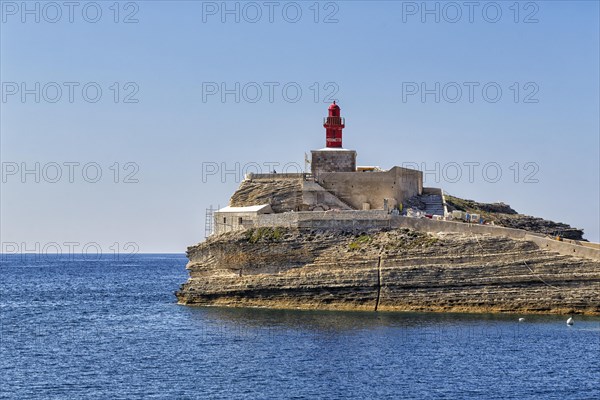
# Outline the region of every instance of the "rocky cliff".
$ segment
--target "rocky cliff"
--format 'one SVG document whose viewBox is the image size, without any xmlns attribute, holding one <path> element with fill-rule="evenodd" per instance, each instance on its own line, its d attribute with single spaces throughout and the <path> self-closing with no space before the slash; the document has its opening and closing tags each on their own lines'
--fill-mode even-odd
<svg viewBox="0 0 600 400">
<path fill-rule="evenodd" d="M 406 229 L 373 231 L 360 234 L 340 231 L 322 231 L 274 228 L 261 228 L 215 236 L 200 244 L 188 249 L 190 278 L 176 294 L 181 304 L 335 309 L 541 313 L 577 313 L 600 315 L 600 263 L 541 250 L 532 242 L 501 237 L 448 234 L 427 234 Z"/>
<path fill-rule="evenodd" d="M 261 204 L 270 204 L 273 211 L 277 213 L 295 210 L 302 204 L 302 179 L 273 179 L 271 180 L 260 180 L 252 181 L 246 180 L 241 183 L 237 191 L 232 195 L 229 205 L 234 207 L 249 206 Z"/>
<path fill-rule="evenodd" d="M 552 236 L 560 236 L 568 239 L 577 240 L 583 240 L 583 230 L 574 228 L 564 223 L 551 221 L 536 217 L 520 214 L 508 205 L 503 203 L 481 203 L 471 200 L 467 200 L 452 196 L 445 195 L 446 201 L 449 211 L 455 210 L 466 211 L 480 214 L 488 221 L 492 221 L 497 225 L 511 228 L 520 229 Z"/>
</svg>

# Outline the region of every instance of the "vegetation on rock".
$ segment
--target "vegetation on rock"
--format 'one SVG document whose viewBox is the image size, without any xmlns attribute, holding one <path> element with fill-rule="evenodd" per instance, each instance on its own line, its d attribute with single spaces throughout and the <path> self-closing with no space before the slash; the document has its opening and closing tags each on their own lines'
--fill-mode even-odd
<svg viewBox="0 0 600 400">
<path fill-rule="evenodd" d="M 283 229 L 278 227 L 273 228 L 269 227 L 263 227 L 259 228 L 253 228 L 249 229 L 244 232 L 246 238 L 250 243 L 267 242 L 272 242 L 281 241 L 283 234 Z"/>
</svg>

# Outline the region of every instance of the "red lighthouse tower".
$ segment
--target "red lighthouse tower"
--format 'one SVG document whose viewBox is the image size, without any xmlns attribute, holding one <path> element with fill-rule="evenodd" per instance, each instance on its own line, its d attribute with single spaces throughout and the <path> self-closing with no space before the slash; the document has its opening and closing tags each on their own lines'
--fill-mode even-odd
<svg viewBox="0 0 600 400">
<path fill-rule="evenodd" d="M 311 172 L 317 180 L 324 176 L 323 174 L 335 172 L 356 172 L 356 151 L 342 148 L 342 131 L 345 126 L 344 118 L 340 116 L 340 108 L 335 101 L 328 108 L 328 116 L 324 118 L 323 126 L 326 130 L 326 147 L 319 150 L 312 150 Z"/>
<path fill-rule="evenodd" d="M 342 148 L 342 131 L 345 126 L 345 122 L 344 118 L 340 116 L 340 108 L 335 101 L 328 107 L 328 117 L 324 118 L 324 123 L 323 125 L 326 130 L 326 148 Z"/>
</svg>

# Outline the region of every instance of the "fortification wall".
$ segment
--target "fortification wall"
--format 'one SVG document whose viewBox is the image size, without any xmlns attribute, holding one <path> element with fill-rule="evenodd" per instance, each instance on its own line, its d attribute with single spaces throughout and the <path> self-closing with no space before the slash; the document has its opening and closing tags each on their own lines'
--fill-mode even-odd
<svg viewBox="0 0 600 400">
<path fill-rule="evenodd" d="M 391 229 L 406 228 L 428 233 L 456 233 L 478 235 L 502 236 L 514 239 L 528 240 L 537 244 L 540 248 L 556 252 L 560 254 L 588 258 L 595 260 L 600 260 L 600 252 L 597 248 L 569 243 L 545 237 L 541 235 L 522 230 L 489 225 L 470 224 L 461 222 L 432 220 L 427 218 L 415 218 L 391 215 L 383 211 L 328 211 L 324 212 L 293 212 L 287 213 L 258 215 L 254 227 L 273 227 L 278 226 L 294 228 L 329 229 L 338 229 L 349 230 L 358 232 L 363 230 L 389 228 Z"/>
<path fill-rule="evenodd" d="M 302 202 L 308 208 L 301 211 L 326 211 L 331 209 L 346 210 L 352 210 L 353 208 L 343 202 L 336 196 L 325 189 L 320 185 L 313 181 L 304 181 L 302 187 Z"/>
<path fill-rule="evenodd" d="M 588 258 L 598 261 L 600 261 L 600 250 L 590 245 L 579 245 L 556 240 L 551 238 L 534 235 L 527 233 L 524 239 L 532 241 L 537 244 L 540 248 L 556 252 L 560 254 Z"/>
<path fill-rule="evenodd" d="M 259 180 L 269 180 L 292 179 L 300 179 L 304 180 L 308 179 L 311 175 L 306 173 L 264 173 L 260 174 L 256 173 L 248 173 L 245 177 L 246 180 L 254 181 Z"/>
<path fill-rule="evenodd" d="M 315 211 L 311 212 L 291 212 L 287 213 L 258 215 L 256 221 L 256 227 L 267 227 L 278 226 L 294 228 L 335 229 L 347 229 L 351 230 L 355 226 L 359 225 L 365 227 L 364 229 L 377 227 L 378 226 L 385 227 L 389 226 L 389 214 L 383 211 Z"/>
<path fill-rule="evenodd" d="M 389 206 L 393 206 L 413 196 L 421 194 L 423 190 L 421 171 L 398 167 L 394 167 L 388 171 L 376 172 L 340 172 L 320 173 L 316 180 L 325 188 L 330 191 L 343 201 L 349 204 L 356 209 L 361 210 L 364 203 L 368 203 L 371 209 L 384 209 L 384 199 L 389 199 Z"/>
</svg>

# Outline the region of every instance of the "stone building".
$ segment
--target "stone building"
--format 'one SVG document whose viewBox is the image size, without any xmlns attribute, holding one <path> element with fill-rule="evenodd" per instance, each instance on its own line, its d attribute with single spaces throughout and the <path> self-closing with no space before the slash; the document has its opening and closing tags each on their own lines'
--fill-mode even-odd
<svg viewBox="0 0 600 400">
<path fill-rule="evenodd" d="M 423 188 L 423 179 L 421 171 L 404 168 L 396 166 L 387 171 L 378 171 L 374 168 L 362 168 L 358 172 L 356 161 L 357 155 L 356 151 L 343 148 L 343 136 L 342 132 L 345 126 L 345 120 L 341 115 L 340 107 L 334 102 L 328 108 L 329 115 L 324 120 L 323 126 L 326 130 L 326 148 L 312 151 L 311 171 L 314 181 L 331 193 L 344 203 L 357 210 L 380 209 L 391 209 L 409 198 L 422 194 Z"/>
<path fill-rule="evenodd" d="M 348 211 L 357 210 L 368 210 L 390 212 L 395 208 L 405 204 L 410 199 L 420 196 L 432 215 L 445 215 L 443 195 L 441 189 L 423 187 L 423 175 L 421 171 L 395 166 L 388 170 L 383 170 L 377 167 L 357 167 L 357 151 L 343 148 L 342 133 L 346 123 L 339 107 L 335 102 L 328 107 L 328 116 L 324 118 L 323 125 L 326 131 L 326 147 L 318 150 L 312 150 L 311 174 L 249 174 L 232 198 L 231 205 L 215 213 L 215 234 L 262 225 L 257 222 L 261 215 L 274 213 L 340 210 Z M 266 222 L 271 219 L 263 218 Z"/>
<path fill-rule="evenodd" d="M 255 225 L 259 215 L 268 214 L 273 212 L 269 204 L 265 204 L 263 205 L 241 207 L 233 207 L 229 206 L 222 208 L 215 212 L 214 216 L 215 220 L 215 234 L 219 234 L 244 229 Z"/>
</svg>

